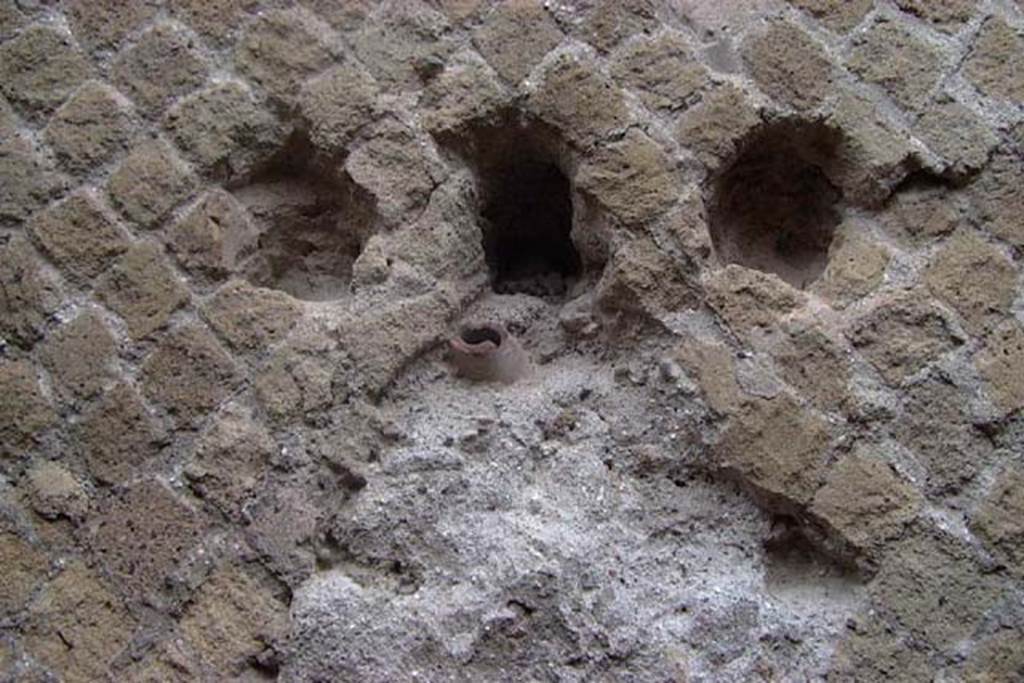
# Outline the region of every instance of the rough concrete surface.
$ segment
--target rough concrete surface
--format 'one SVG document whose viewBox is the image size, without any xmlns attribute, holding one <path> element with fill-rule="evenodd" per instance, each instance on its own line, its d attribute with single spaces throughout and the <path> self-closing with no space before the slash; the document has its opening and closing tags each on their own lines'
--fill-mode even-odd
<svg viewBox="0 0 1024 683">
<path fill-rule="evenodd" d="M 1004 0 L 0 0 L 0 681 L 1008 681 L 1024 680 L 1024 4 Z"/>
</svg>

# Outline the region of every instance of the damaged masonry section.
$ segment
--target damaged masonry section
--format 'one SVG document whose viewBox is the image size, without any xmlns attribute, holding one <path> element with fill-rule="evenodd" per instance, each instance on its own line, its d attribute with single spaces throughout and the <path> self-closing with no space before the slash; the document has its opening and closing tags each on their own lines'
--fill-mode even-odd
<svg viewBox="0 0 1024 683">
<path fill-rule="evenodd" d="M 0 680 L 499 681 L 1010 681 L 1023 679 L 1024 479 L 1024 203 L 1024 25 L 1013 1 L 811 0 L 707 1 L 224 0 L 0 2 L 0 576 Z"/>
</svg>

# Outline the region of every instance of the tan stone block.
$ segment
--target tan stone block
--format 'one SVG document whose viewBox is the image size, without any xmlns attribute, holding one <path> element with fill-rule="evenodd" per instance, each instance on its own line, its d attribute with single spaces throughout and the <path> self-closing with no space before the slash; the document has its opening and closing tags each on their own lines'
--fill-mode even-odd
<svg viewBox="0 0 1024 683">
<path fill-rule="evenodd" d="M 527 102 L 528 109 L 544 121 L 558 129 L 566 138 L 582 147 L 589 147 L 627 127 L 631 120 L 622 90 L 600 72 L 598 65 L 586 58 L 562 53 L 546 64 L 534 91 L 530 95 Z"/>
<path fill-rule="evenodd" d="M 439 73 L 455 48 L 450 24 L 445 16 L 418 0 L 409 0 L 399 3 L 388 3 L 368 21 L 351 38 L 357 56 L 375 78 L 389 90 L 396 91 L 417 89 Z"/>
<path fill-rule="evenodd" d="M 192 192 L 196 182 L 191 173 L 164 142 L 153 140 L 139 145 L 119 166 L 108 181 L 108 190 L 114 202 L 126 216 L 143 228 L 152 228 L 168 215 L 172 208 L 186 199 Z"/>
<path fill-rule="evenodd" d="M 91 75 L 92 70 L 85 56 L 77 49 L 69 38 L 54 28 L 42 25 L 33 25 L 0 46 L 0 91 L 13 103 L 27 109 L 30 113 L 38 115 L 51 113 L 84 81 Z"/>
<path fill-rule="evenodd" d="M 897 292 L 881 299 L 872 308 L 852 319 L 847 335 L 856 349 L 861 352 L 890 384 L 897 385 L 939 359 L 942 355 L 963 343 L 962 337 L 953 331 L 951 323 L 941 309 L 925 297 L 916 292 Z"/>
<path fill-rule="evenodd" d="M 359 29 L 371 16 L 374 9 L 380 4 L 375 0 L 348 0 L 341 2 L 334 0 L 303 0 L 302 4 L 322 18 L 336 30 L 347 33 L 351 33 Z M 470 3 L 477 0 L 465 0 Z M 463 0 L 453 0 L 458 3 Z M 206 0 L 197 0 L 198 3 Z"/>
<path fill-rule="evenodd" d="M 713 169 L 734 155 L 744 137 L 762 123 L 758 109 L 743 91 L 731 85 L 723 85 L 706 94 L 700 103 L 689 110 L 681 117 L 676 132 L 676 138 L 683 147 L 691 150 L 701 162 Z"/>
<path fill-rule="evenodd" d="M 921 483 L 928 495 L 936 498 L 956 494 L 975 478 L 979 470 L 992 462 L 994 448 L 990 437 L 972 426 L 974 419 L 970 412 L 973 388 L 955 385 L 938 373 L 932 373 L 902 388 L 900 398 L 900 412 L 893 424 L 893 431 L 898 441 L 911 452 L 924 471 L 925 479 Z"/>
<path fill-rule="evenodd" d="M 18 117 L 5 97 L 0 96 L 0 139 L 5 139 L 15 136 L 20 125 Z"/>
<path fill-rule="evenodd" d="M 637 92 L 646 105 L 655 111 L 677 111 L 686 109 L 696 102 L 701 92 L 711 85 L 710 73 L 695 57 L 691 46 L 681 34 L 674 32 L 663 32 L 656 35 L 633 41 L 624 46 L 613 55 L 612 74 L 623 85 Z"/>
<path fill-rule="evenodd" d="M 488 0 L 429 0 L 430 5 L 437 8 L 454 23 L 467 24 L 480 19 L 482 12 L 489 8 Z M 528 2 L 532 0 L 524 0 Z"/>
<path fill-rule="evenodd" d="M 942 76 L 942 55 L 931 45 L 922 41 L 904 23 L 881 17 L 863 34 L 855 36 L 850 58 L 847 64 L 848 68 L 868 82 L 881 86 L 899 105 L 911 110 L 923 109 Z"/>
<path fill-rule="evenodd" d="M 367 141 L 352 149 L 344 167 L 349 176 L 376 199 L 375 211 L 386 221 L 397 222 L 409 217 L 411 213 L 422 208 L 429 199 L 433 190 L 443 179 L 447 170 L 428 145 L 421 141 L 416 131 L 404 124 L 388 120 L 375 129 Z"/>
<path fill-rule="evenodd" d="M 885 114 L 872 95 L 859 90 L 837 88 L 839 92 L 836 103 L 828 118 L 831 127 L 842 132 L 841 145 L 835 158 L 828 160 L 828 177 L 843 190 L 845 200 L 850 204 L 873 208 L 880 206 L 896 191 L 907 176 L 919 168 L 918 149 L 903 126 Z"/>
<path fill-rule="evenodd" d="M 809 504 L 824 481 L 830 437 L 827 423 L 785 394 L 772 399 L 754 399 L 739 412 L 732 415 L 728 426 L 712 451 L 715 464 L 752 487 L 757 494 L 764 497 L 763 503 L 786 510 L 791 505 L 805 506 Z"/>
<path fill-rule="evenodd" d="M 312 577 L 316 570 L 316 556 L 312 549 L 317 532 L 316 511 L 321 499 L 316 496 L 310 496 L 309 491 L 300 485 L 269 488 L 249 510 L 252 520 L 252 544 L 266 561 L 266 566 L 292 588 L 299 586 Z M 365 486 L 365 479 L 354 479 L 353 483 L 358 486 L 360 481 Z"/>
<path fill-rule="evenodd" d="M 108 270 L 112 262 L 129 247 L 129 235 L 100 204 L 96 197 L 87 190 L 80 190 L 59 203 L 52 205 L 35 216 L 27 226 L 30 232 L 71 281 L 88 286 L 101 274 Z"/>
<path fill-rule="evenodd" d="M 973 651 L 968 657 L 964 665 L 964 679 L 966 683 L 998 683 L 1002 681 L 1011 681 L 1019 677 L 1024 670 L 1024 637 L 1019 630 L 1011 627 L 1002 630 L 978 642 Z"/>
<path fill-rule="evenodd" d="M 139 29 L 156 15 L 159 10 L 159 0 L 133 0 L 129 3 L 118 0 L 71 0 L 68 4 L 68 15 L 72 30 L 77 38 L 91 49 L 108 49 L 115 48 L 130 34 Z"/>
<path fill-rule="evenodd" d="M 916 648 L 873 611 L 867 615 L 860 615 L 850 620 L 850 629 L 840 639 L 830 662 L 828 678 L 842 681 L 857 680 L 884 682 L 901 680 L 912 681 L 926 680 L 933 676 L 934 671 L 929 660 L 928 653 Z"/>
<path fill-rule="evenodd" d="M 248 12 L 267 3 L 250 0 L 173 0 L 168 8 L 172 14 L 178 17 L 206 40 L 219 47 L 229 44 L 235 36 L 239 27 L 243 26 Z M 337 2 L 331 4 L 348 5 L 349 1 Z"/>
<path fill-rule="evenodd" d="M 137 599 L 156 599 L 165 590 L 167 578 L 175 568 L 200 541 L 205 526 L 202 518 L 165 484 L 153 478 L 147 478 L 110 497 L 90 521 L 87 529 L 89 546 L 127 595 Z"/>
<path fill-rule="evenodd" d="M 656 317 L 696 306 L 698 300 L 697 287 L 693 270 L 664 253 L 650 239 L 638 238 L 620 246 L 613 255 L 597 286 L 596 301 L 601 308 L 609 312 L 647 315 Z"/>
<path fill-rule="evenodd" d="M 208 193 L 178 222 L 169 230 L 169 247 L 183 266 L 192 274 L 205 279 L 216 280 L 224 279 L 238 270 L 245 258 L 257 248 L 258 233 L 247 212 L 230 193 L 215 189 Z"/>
<path fill-rule="evenodd" d="M 970 517 L 971 528 L 997 555 L 1016 576 L 1024 576 L 1024 473 L 1019 466 L 1010 466 L 998 478 L 982 502 Z"/>
<path fill-rule="evenodd" d="M 895 193 L 879 219 L 887 231 L 905 243 L 915 247 L 924 246 L 956 230 L 963 222 L 963 215 L 946 187 L 917 186 Z"/>
<path fill-rule="evenodd" d="M 780 371 L 784 381 L 810 400 L 819 409 L 826 412 L 840 412 L 844 410 L 849 399 L 849 384 L 852 374 L 846 352 L 836 341 L 823 332 L 821 323 L 812 319 L 794 319 L 784 323 L 782 340 L 770 349 L 770 353 Z"/>
<path fill-rule="evenodd" d="M 844 33 L 858 25 L 872 8 L 874 4 L 873 0 L 788 0 L 788 2 L 813 16 L 833 31 Z"/>
<path fill-rule="evenodd" d="M 0 582 L 0 614 L 6 616 L 19 611 L 29 602 L 36 587 L 45 581 L 49 563 L 43 553 L 13 533 L 5 530 L 0 532 L 0 564 L 4 569 L 4 580 Z"/>
<path fill-rule="evenodd" d="M 352 62 L 335 67 L 307 83 L 300 94 L 299 104 L 302 115 L 309 123 L 311 140 L 319 150 L 329 154 L 344 152 L 356 132 L 371 122 L 378 112 L 377 98 L 380 90 L 371 76 Z"/>
<path fill-rule="evenodd" d="M 1019 249 L 1024 248 L 1024 194 L 1019 190 L 1024 184 L 1024 166 L 1019 157 L 1011 153 L 997 153 L 992 162 L 979 176 L 976 182 L 971 185 L 968 191 L 973 204 L 977 207 L 981 224 L 992 234 Z"/>
<path fill-rule="evenodd" d="M 239 41 L 235 51 L 235 65 L 238 70 L 264 88 L 273 96 L 287 102 L 293 101 L 303 81 L 314 74 L 323 70 L 334 60 L 334 51 L 326 26 L 309 13 L 298 8 L 286 10 L 270 10 L 263 13 L 249 25 Z"/>
<path fill-rule="evenodd" d="M 332 400 L 332 387 L 333 369 L 316 355 L 307 355 L 286 347 L 277 353 L 258 371 L 254 382 L 257 398 L 262 406 L 274 419 L 283 421 L 314 414 L 327 408 Z"/>
<path fill-rule="evenodd" d="M 778 325 L 782 318 L 803 305 L 807 297 L 774 275 L 731 264 L 712 273 L 705 283 L 708 303 L 738 335 L 745 339 L 752 333 Z"/>
<path fill-rule="evenodd" d="M 238 523 L 242 521 L 244 508 L 263 482 L 276 451 L 276 445 L 265 428 L 255 421 L 248 411 L 235 404 L 220 413 L 212 424 L 200 434 L 196 442 L 192 458 L 185 466 L 184 473 L 193 489 L 202 497 L 217 506 L 227 516 Z"/>
<path fill-rule="evenodd" d="M 896 0 L 896 5 L 902 10 L 925 20 L 948 32 L 956 32 L 970 19 L 979 6 L 979 0 Z"/>
<path fill-rule="evenodd" d="M 181 637 L 176 629 L 167 639 L 149 651 L 145 659 L 119 673 L 127 680 L 133 683 L 191 683 L 202 678 L 203 673 L 196 654 Z"/>
<path fill-rule="evenodd" d="M 636 129 L 630 129 L 622 139 L 602 145 L 580 165 L 575 178 L 576 185 L 589 194 L 613 215 L 627 225 L 639 225 L 651 222 L 667 212 L 679 199 L 683 192 L 679 174 L 673 161 L 650 137 Z"/>
<path fill-rule="evenodd" d="M 14 3 L 5 3 L 0 6 L 0 39 L 7 39 L 30 20 L 23 13 Z"/>
<path fill-rule="evenodd" d="M 599 2 L 583 4 L 579 19 L 573 25 L 575 34 L 603 52 L 609 51 L 622 41 L 636 34 L 654 32 L 661 24 L 658 10 L 660 5 L 654 0 L 619 0 L 615 2 Z M 568 8 L 556 6 L 560 10 L 564 11 Z"/>
<path fill-rule="evenodd" d="M 63 299 L 58 283 L 44 270 L 43 265 L 23 235 L 12 237 L 6 244 L 0 244 L 0 333 L 7 341 L 23 348 L 29 348 L 42 337 L 45 323 L 59 307 Z"/>
<path fill-rule="evenodd" d="M 15 134 L 5 138 L 0 135 L 0 176 L 5 180 L 0 185 L 0 221 L 19 223 L 25 220 L 65 189 L 68 181 L 52 167 L 36 149 L 29 137 Z"/>
<path fill-rule="evenodd" d="M 30 448 L 40 441 L 41 432 L 53 424 L 58 419 L 50 401 L 42 392 L 37 375 L 37 369 L 29 361 L 0 361 L 0 456 L 6 458 Z"/>
<path fill-rule="evenodd" d="M 142 368 L 143 388 L 148 397 L 165 408 L 179 424 L 184 426 L 204 417 L 218 406 L 233 390 L 239 379 L 236 366 L 208 331 L 198 325 L 188 325 L 171 331 L 162 338 L 154 351 L 145 361 Z"/>
<path fill-rule="evenodd" d="M 371 286 L 387 276 L 395 261 L 401 261 L 438 280 L 456 280 L 474 276 L 485 268 L 484 251 L 473 202 L 471 181 L 463 176 L 451 176 L 431 194 L 428 205 L 414 220 L 385 235 L 379 232 L 365 241 L 362 252 L 353 265 L 352 280 L 353 290 L 357 292 L 363 287 Z"/>
<path fill-rule="evenodd" d="M 282 292 L 252 286 L 247 282 L 234 280 L 223 287 L 201 307 L 200 312 L 210 325 L 234 350 L 244 352 L 262 352 L 285 338 L 301 315 L 301 307 L 292 297 Z"/>
<path fill-rule="evenodd" d="M 392 302 L 350 316 L 339 328 L 339 345 L 352 358 L 352 367 L 349 373 L 338 375 L 337 382 L 349 392 L 355 393 L 365 391 L 375 396 L 391 383 L 406 364 L 426 348 L 435 344 L 447 335 L 447 326 L 457 311 L 456 300 L 449 289 L 440 288 L 431 293 Z"/>
<path fill-rule="evenodd" d="M 52 148 L 63 167 L 74 173 L 84 174 L 108 162 L 126 149 L 136 124 L 128 106 L 113 89 L 102 83 L 91 81 L 84 84 L 50 119 L 43 133 L 48 145 Z"/>
<path fill-rule="evenodd" d="M 823 47 L 795 24 L 780 22 L 772 22 L 765 31 L 755 33 L 745 40 L 741 50 L 748 69 L 761 89 L 775 99 L 798 110 L 807 110 L 820 106 L 831 92 L 834 68 Z"/>
<path fill-rule="evenodd" d="M 188 291 L 167 264 L 160 247 L 147 243 L 140 243 L 131 247 L 98 283 L 97 292 L 98 297 L 124 319 L 131 337 L 138 339 L 144 338 L 164 326 L 174 312 L 189 301 Z"/>
<path fill-rule="evenodd" d="M 64 517 L 74 520 L 82 520 L 87 513 L 90 505 L 89 497 L 81 482 L 61 464 L 47 460 L 36 461 L 26 474 L 27 482 L 33 509 L 45 518 L 53 519 Z"/>
<path fill-rule="evenodd" d="M 737 412 L 742 397 L 739 385 L 736 379 L 734 352 L 724 343 L 712 343 L 691 339 L 680 345 L 674 355 L 686 370 L 692 375 L 700 388 L 709 407 L 718 413 L 725 414 Z"/>
<path fill-rule="evenodd" d="M 65 680 L 90 681 L 107 679 L 110 675 L 109 666 L 117 655 L 127 646 L 135 627 L 135 622 L 120 602 L 81 561 L 76 560 L 71 562 L 57 578 L 50 582 L 33 602 L 29 611 L 29 623 L 26 629 L 25 644 L 28 651 Z"/>
<path fill-rule="evenodd" d="M 165 435 L 144 407 L 138 394 L 130 385 L 120 384 L 105 393 L 99 403 L 86 412 L 74 432 L 79 448 L 83 454 L 93 477 L 107 483 L 121 483 L 135 473 L 140 465 L 157 454 L 165 439 Z"/>
<path fill-rule="evenodd" d="M 916 517 L 923 503 L 923 497 L 907 482 L 898 477 L 887 462 L 863 446 L 855 452 L 841 458 L 829 471 L 824 485 L 816 494 L 810 509 L 811 514 L 818 518 L 848 545 L 873 557 L 883 548 L 886 541 L 899 535 L 907 524 Z"/>
<path fill-rule="evenodd" d="M 489 121 L 512 103 L 512 94 L 500 82 L 497 76 L 480 57 L 470 51 L 455 56 L 442 73 L 428 84 L 421 104 L 425 109 L 424 126 L 433 133 L 453 133 L 468 124 Z"/>
<path fill-rule="evenodd" d="M 830 246 L 825 270 L 820 280 L 813 285 L 812 290 L 828 298 L 834 307 L 842 308 L 868 295 L 882 283 L 890 258 L 890 251 L 868 232 L 866 225 L 848 221 L 839 226 Z"/>
<path fill-rule="evenodd" d="M 890 545 L 874 580 L 867 588 L 876 606 L 883 615 L 898 622 L 915 637 L 942 651 L 950 651 L 963 639 L 970 636 L 996 601 L 1000 592 L 992 575 L 983 573 L 970 547 L 942 531 L 912 528 L 911 533 L 898 543 Z"/>
<path fill-rule="evenodd" d="M 1005 415 L 1024 407 L 1024 329 L 1017 322 L 1007 321 L 995 329 L 986 337 L 983 348 L 978 354 L 976 362 L 981 375 L 987 380 L 994 403 Z"/>
<path fill-rule="evenodd" d="M 988 124 L 966 107 L 954 101 L 947 100 L 932 105 L 922 115 L 915 125 L 916 134 L 941 160 L 946 174 L 955 177 L 962 177 L 974 174 L 988 163 L 990 155 L 999 143 L 999 139 Z"/>
<path fill-rule="evenodd" d="M 206 81 L 208 69 L 192 38 L 172 24 L 160 23 L 147 31 L 139 38 L 135 45 L 120 55 L 112 66 L 113 82 L 134 101 L 139 110 L 149 115 L 157 114 L 174 100 L 199 88 Z"/>
<path fill-rule="evenodd" d="M 1014 29 L 998 16 L 993 16 L 986 21 L 979 32 L 964 64 L 964 72 L 969 80 L 984 94 L 995 99 L 1016 103 L 1024 101 L 1024 40 L 1019 29 Z"/>
<path fill-rule="evenodd" d="M 473 42 L 490 65 L 506 80 L 517 83 L 527 76 L 543 57 L 561 42 L 563 35 L 553 17 L 539 0 L 520 1 L 500 3 L 486 16 L 483 22 L 473 33 Z"/>
<path fill-rule="evenodd" d="M 57 382 L 62 391 L 80 399 L 90 398 L 101 392 L 116 376 L 117 346 L 108 328 L 96 313 L 87 311 L 57 329 L 42 348 L 41 355 L 43 362 Z"/>
<path fill-rule="evenodd" d="M 277 638 L 282 636 L 288 622 L 287 608 L 264 588 L 242 571 L 234 568 L 222 568 L 209 578 L 182 619 L 181 628 L 183 634 L 200 654 L 205 663 L 221 677 L 239 673 L 245 667 L 247 660 L 257 655 Z"/>
<path fill-rule="evenodd" d="M 925 282 L 933 294 L 957 310 L 964 319 L 967 328 L 973 333 L 982 333 L 999 322 L 1008 312 L 1016 294 L 1018 274 L 1012 263 L 999 249 L 985 241 L 972 231 L 961 230 L 949 238 L 925 270 L 924 277 Z"/>
<path fill-rule="evenodd" d="M 229 81 L 217 84 L 184 99 L 168 112 L 163 122 L 177 144 L 189 158 L 195 162 L 203 173 L 223 182 L 237 181 L 251 175 L 270 159 L 285 143 L 287 132 L 284 126 L 267 110 L 256 102 L 249 90 L 239 82 Z"/>
</svg>

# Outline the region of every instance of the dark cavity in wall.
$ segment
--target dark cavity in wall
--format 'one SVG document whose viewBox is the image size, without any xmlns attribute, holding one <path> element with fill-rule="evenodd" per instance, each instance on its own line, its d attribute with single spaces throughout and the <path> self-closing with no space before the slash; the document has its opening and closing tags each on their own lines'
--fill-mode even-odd
<svg viewBox="0 0 1024 683">
<path fill-rule="evenodd" d="M 837 132 L 821 124 L 785 122 L 771 125 L 746 142 L 735 160 L 714 182 L 710 210 L 711 236 L 718 256 L 723 261 L 775 274 L 797 288 L 804 288 L 819 278 L 826 266 L 829 247 L 841 218 L 839 205 L 843 195 L 829 180 L 824 170 L 835 161 L 840 140 Z"/>
<path fill-rule="evenodd" d="M 375 227 L 376 218 L 372 200 L 348 176 L 339 164 L 320 161 L 305 135 L 297 132 L 288 143 L 249 184 L 234 191 L 235 196 L 248 210 L 260 233 L 257 252 L 247 265 L 246 275 L 253 284 L 281 290 L 297 298 L 310 301 L 330 301 L 345 297 L 350 291 L 353 265 Z"/>
<path fill-rule="evenodd" d="M 483 220 L 483 245 L 493 287 L 496 292 L 562 296 L 581 271 L 581 260 L 571 239 L 573 213 L 569 182 L 555 164 L 527 159 L 512 162 L 492 169 L 484 185 L 484 202 L 480 213 Z"/>
<path fill-rule="evenodd" d="M 571 296 L 579 284 L 603 267 L 604 255 L 593 239 L 582 238 L 581 210 L 566 171 L 569 161 L 563 144 L 554 132 L 541 124 L 523 120 L 513 112 L 497 119 L 439 139 L 443 147 L 468 166 L 476 182 L 478 222 L 492 291 L 503 294 L 525 294 L 556 300 Z"/>
</svg>

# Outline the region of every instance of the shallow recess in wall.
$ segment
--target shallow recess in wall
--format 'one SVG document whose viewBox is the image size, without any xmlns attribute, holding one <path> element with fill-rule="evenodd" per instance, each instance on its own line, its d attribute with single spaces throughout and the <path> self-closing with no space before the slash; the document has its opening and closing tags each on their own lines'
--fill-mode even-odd
<svg viewBox="0 0 1024 683">
<path fill-rule="evenodd" d="M 779 122 L 759 131 L 743 145 L 736 159 L 713 183 L 710 210 L 711 237 L 718 256 L 724 263 L 732 263 L 774 274 L 797 288 L 807 287 L 821 275 L 827 264 L 828 251 L 836 228 L 841 219 L 840 206 L 842 194 L 830 181 L 824 170 L 836 157 L 841 138 L 838 132 L 822 124 L 802 122 Z"/>
<path fill-rule="evenodd" d="M 764 541 L 764 576 L 767 590 L 776 597 L 792 601 L 802 601 L 816 606 L 825 601 L 845 601 L 854 604 L 863 585 L 863 578 L 851 562 L 827 554 L 806 536 L 800 523 L 791 518 L 776 518 L 773 523 L 772 535 Z"/>
<path fill-rule="evenodd" d="M 310 301 L 330 301 L 345 297 L 350 291 L 353 265 L 377 223 L 373 202 L 348 176 L 339 165 L 319 161 L 311 144 L 305 135 L 298 132 L 250 183 L 232 191 L 240 203 L 247 208 L 260 234 L 257 251 L 246 267 L 245 275 L 255 285 L 281 290 L 297 298 Z"/>
<path fill-rule="evenodd" d="M 526 294 L 556 301 L 572 297 L 585 283 L 593 281 L 603 268 L 606 257 L 602 239 L 592 234 L 588 211 L 569 180 L 569 158 L 564 145 L 555 132 L 540 123 L 524 120 L 514 112 L 490 122 L 473 126 L 439 140 L 446 151 L 468 166 L 476 183 L 477 214 L 491 288 L 498 294 Z"/>
</svg>

